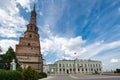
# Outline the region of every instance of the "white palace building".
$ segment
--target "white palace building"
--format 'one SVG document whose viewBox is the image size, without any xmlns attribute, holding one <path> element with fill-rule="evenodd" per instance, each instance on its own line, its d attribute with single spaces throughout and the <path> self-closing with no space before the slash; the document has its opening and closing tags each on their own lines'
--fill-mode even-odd
<svg viewBox="0 0 120 80">
<path fill-rule="evenodd" d="M 70 74 L 79 73 L 88 74 L 97 73 L 101 73 L 102 71 L 102 65 L 101 61 L 91 60 L 76 59 L 74 60 L 67 60 L 63 59 L 65 60 L 59 60 L 57 61 L 53 64 L 44 65 L 43 67 L 43 71 L 47 73 L 54 74 Z"/>
</svg>

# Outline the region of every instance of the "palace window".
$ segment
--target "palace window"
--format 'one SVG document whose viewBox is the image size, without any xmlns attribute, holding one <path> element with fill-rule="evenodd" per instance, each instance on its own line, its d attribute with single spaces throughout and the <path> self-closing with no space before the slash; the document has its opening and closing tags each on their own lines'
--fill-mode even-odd
<svg viewBox="0 0 120 80">
<path fill-rule="evenodd" d="M 59 64 L 59 67 L 61 67 L 61 64 Z"/>
<path fill-rule="evenodd" d="M 93 68 L 91 68 L 91 71 L 93 71 Z"/>
<path fill-rule="evenodd" d="M 99 63 L 99 68 L 101 66 Z"/>
<path fill-rule="evenodd" d="M 71 64 L 68 65 L 71 67 Z"/>
<path fill-rule="evenodd" d="M 97 70 L 98 72 L 98 67 Z"/>
<path fill-rule="evenodd" d="M 84 71 L 83 67 L 82 70 L 83 71 Z"/>
<path fill-rule="evenodd" d="M 58 70 L 61 71 L 61 69 Z"/>
<path fill-rule="evenodd" d="M 83 64 L 80 65 L 83 67 Z"/>
<path fill-rule="evenodd" d="M 96 66 L 97 68 L 97 63 Z"/>
<path fill-rule="evenodd" d="M 75 69 L 72 70 L 75 71 Z"/>
<path fill-rule="evenodd" d="M 92 63 L 91 66 L 92 68 Z"/>
<path fill-rule="evenodd" d="M 65 71 L 65 69 L 62 70 Z"/>
<path fill-rule="evenodd" d="M 66 67 L 68 67 L 68 64 L 66 64 Z"/>
<path fill-rule="evenodd" d="M 79 64 L 76 65 L 79 67 Z"/>
<path fill-rule="evenodd" d="M 63 63 L 63 67 L 66 67 L 64 65 Z"/>
</svg>

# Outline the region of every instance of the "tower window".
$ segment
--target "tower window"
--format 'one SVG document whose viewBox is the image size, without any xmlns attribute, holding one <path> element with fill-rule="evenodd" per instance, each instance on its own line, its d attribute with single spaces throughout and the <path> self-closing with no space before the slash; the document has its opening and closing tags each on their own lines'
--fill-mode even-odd
<svg viewBox="0 0 120 80">
<path fill-rule="evenodd" d="M 31 31 L 32 30 L 32 26 L 30 26 Z"/>
<path fill-rule="evenodd" d="M 28 43 L 28 46 L 30 46 L 30 43 Z"/>
<path fill-rule="evenodd" d="M 29 37 L 31 38 L 32 36 L 30 33 Z"/>
</svg>

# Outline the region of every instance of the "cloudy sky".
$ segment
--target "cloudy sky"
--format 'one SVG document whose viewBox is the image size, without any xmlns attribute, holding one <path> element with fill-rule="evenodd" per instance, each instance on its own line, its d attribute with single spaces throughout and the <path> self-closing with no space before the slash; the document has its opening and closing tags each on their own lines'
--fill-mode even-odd
<svg viewBox="0 0 120 80">
<path fill-rule="evenodd" d="M 41 45 L 41 51 L 43 55 L 43 57 L 46 61 L 48 63 L 53 63 L 57 60 L 66 59 L 73 59 L 77 58 L 82 59 L 89 59 L 98 60 L 102 61 L 103 65 L 103 70 L 113 70 L 117 68 L 120 68 L 120 0 L 36 0 L 37 24 L 39 30 Z M 33 8 L 34 2 L 35 0 L 2 0 L 0 3 L 0 45 L 2 48 L 3 53 L 5 53 L 9 46 L 12 46 L 15 50 L 15 45 L 18 44 L 19 37 L 23 37 L 26 29 L 26 26 L 29 22 L 30 17 L 30 13 Z"/>
</svg>

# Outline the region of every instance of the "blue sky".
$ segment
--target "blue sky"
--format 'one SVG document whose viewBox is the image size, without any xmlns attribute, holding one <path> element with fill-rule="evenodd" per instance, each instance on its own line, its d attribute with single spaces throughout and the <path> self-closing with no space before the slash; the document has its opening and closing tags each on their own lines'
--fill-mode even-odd
<svg viewBox="0 0 120 80">
<path fill-rule="evenodd" d="M 120 68 L 120 0 L 36 0 L 37 23 L 39 30 L 41 45 L 41 51 L 43 55 L 44 60 L 45 59 L 47 63 L 53 63 L 58 60 L 65 59 L 73 59 L 77 58 L 82 59 L 89 59 L 98 60 L 102 61 L 103 65 L 103 70 L 113 70 L 117 68 Z M 30 13 L 33 8 L 34 2 L 34 0 L 2 0 L 0 3 L 0 47 L 1 45 L 3 52 L 1 53 L 5 53 L 8 47 L 11 46 L 15 49 L 15 45 L 18 44 L 19 37 L 24 36 L 24 31 L 26 30 L 26 26 L 29 22 L 30 17 Z"/>
</svg>

